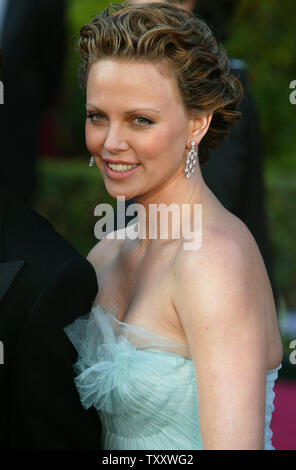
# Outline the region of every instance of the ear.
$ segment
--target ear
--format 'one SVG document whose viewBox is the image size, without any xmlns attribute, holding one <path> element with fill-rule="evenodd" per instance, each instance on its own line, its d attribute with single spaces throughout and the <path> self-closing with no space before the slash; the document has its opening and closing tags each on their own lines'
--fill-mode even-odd
<svg viewBox="0 0 296 470">
<path fill-rule="evenodd" d="M 208 114 L 203 114 L 203 115 L 199 117 L 191 118 L 189 126 L 189 135 L 188 147 L 189 149 L 190 145 L 191 140 L 194 140 L 197 145 L 198 145 L 204 136 L 207 132 L 211 122 L 212 117 L 212 113 Z"/>
</svg>

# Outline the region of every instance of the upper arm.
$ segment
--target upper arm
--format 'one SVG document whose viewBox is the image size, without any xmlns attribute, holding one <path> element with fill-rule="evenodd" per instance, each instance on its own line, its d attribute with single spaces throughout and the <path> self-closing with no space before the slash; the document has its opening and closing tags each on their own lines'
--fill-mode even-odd
<svg viewBox="0 0 296 470">
<path fill-rule="evenodd" d="M 191 351 L 196 373 L 200 424 L 204 449 L 262 449 L 264 445 L 265 393 L 266 382 L 265 333 L 262 301 L 256 280 L 256 258 L 251 248 L 244 251 L 243 244 L 234 239 L 219 236 L 209 241 L 198 251 L 183 251 L 176 261 L 174 276 L 173 302 L 180 318 Z"/>
</svg>

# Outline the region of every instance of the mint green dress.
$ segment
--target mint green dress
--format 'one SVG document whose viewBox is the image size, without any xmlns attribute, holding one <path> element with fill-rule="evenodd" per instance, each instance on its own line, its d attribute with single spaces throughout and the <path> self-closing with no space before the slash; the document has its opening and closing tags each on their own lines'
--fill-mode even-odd
<svg viewBox="0 0 296 470">
<path fill-rule="evenodd" d="M 89 314 L 79 318 L 73 323 L 65 328 L 65 332 L 78 352 L 77 362 L 73 365 L 76 375 L 75 382 L 83 406 L 87 409 L 93 405 L 96 409 L 102 424 L 102 437 L 101 448 L 107 450 L 190 450 L 203 448 L 199 423 L 197 387 L 194 365 L 187 346 L 159 335 L 144 328 L 118 321 L 114 313 L 106 312 L 97 304 Z M 266 384 L 265 449 L 274 449 L 271 442 L 272 434 L 270 425 L 273 409 L 274 394 L 273 389 L 280 365 L 277 369 L 267 371 Z"/>
</svg>

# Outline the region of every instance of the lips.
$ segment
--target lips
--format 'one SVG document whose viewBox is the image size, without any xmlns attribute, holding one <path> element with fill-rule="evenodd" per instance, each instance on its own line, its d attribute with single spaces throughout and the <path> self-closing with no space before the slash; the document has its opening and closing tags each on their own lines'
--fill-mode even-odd
<svg viewBox="0 0 296 470">
<path fill-rule="evenodd" d="M 104 163 L 106 171 L 107 176 L 111 178 L 112 179 L 122 180 L 127 178 L 133 175 L 134 173 L 138 171 L 141 165 L 140 164 L 136 164 L 137 166 L 128 170 L 124 171 L 117 171 L 113 170 L 108 166 L 107 161 L 109 160 L 104 160 Z M 116 164 L 118 162 L 112 161 L 111 160 L 108 162 Z M 128 163 L 123 163 L 122 161 L 119 163 L 123 164 L 127 164 Z"/>
<path fill-rule="evenodd" d="M 105 159 L 104 161 L 108 163 L 114 164 L 133 165 L 138 164 L 136 163 L 128 162 L 119 160 L 117 161 L 109 159 Z"/>
</svg>

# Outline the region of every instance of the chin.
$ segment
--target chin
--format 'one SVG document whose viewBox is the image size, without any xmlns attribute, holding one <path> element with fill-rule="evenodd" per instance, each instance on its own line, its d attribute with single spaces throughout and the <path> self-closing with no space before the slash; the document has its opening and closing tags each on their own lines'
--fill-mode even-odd
<svg viewBox="0 0 296 470">
<path fill-rule="evenodd" d="M 115 199 L 117 199 L 117 197 L 124 197 L 126 201 L 131 199 L 137 195 L 132 193 L 121 191 L 119 191 L 112 188 L 109 188 L 107 185 L 106 187 L 106 191 L 107 191 L 109 195 Z"/>
</svg>

